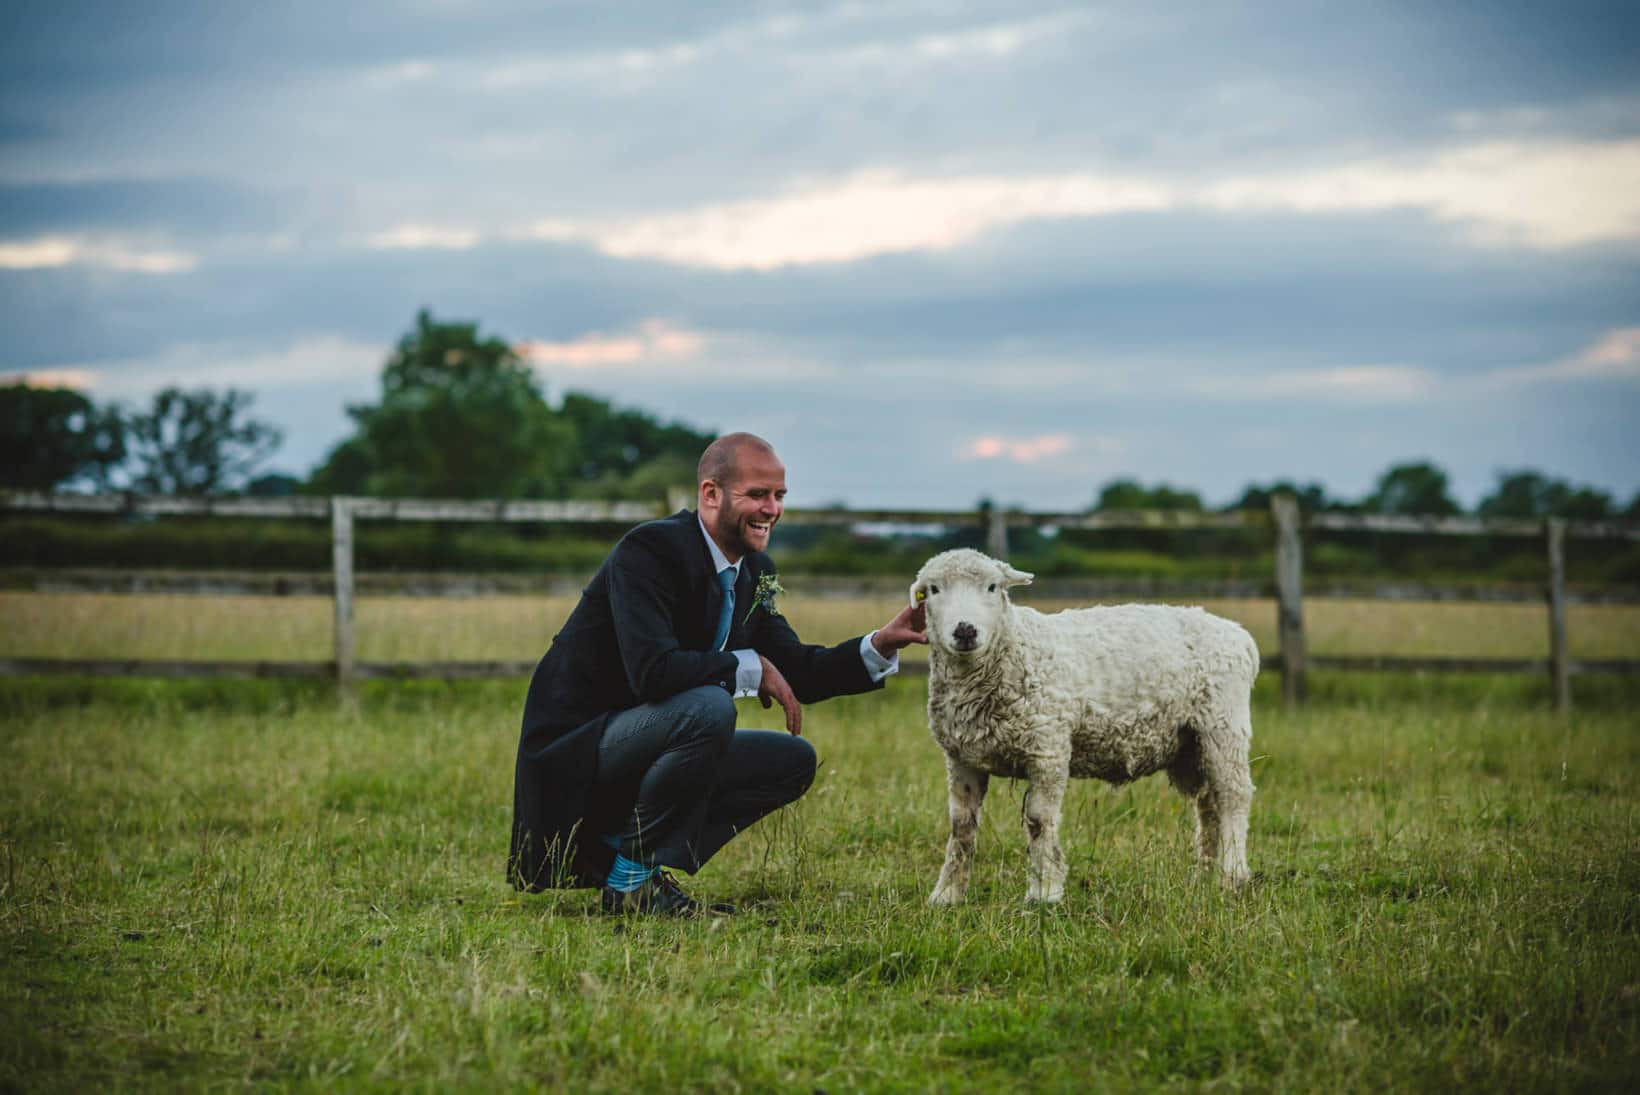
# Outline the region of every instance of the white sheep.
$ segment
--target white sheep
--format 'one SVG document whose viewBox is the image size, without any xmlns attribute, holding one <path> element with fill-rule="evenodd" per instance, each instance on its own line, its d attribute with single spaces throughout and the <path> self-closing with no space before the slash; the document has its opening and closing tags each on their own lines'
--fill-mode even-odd
<svg viewBox="0 0 1640 1095">
<path fill-rule="evenodd" d="M 1136 604 L 1068 610 L 1049 615 L 1011 603 L 1007 590 L 1033 577 L 974 550 L 962 549 L 939 553 L 924 564 L 911 588 L 912 601 L 925 605 L 930 648 L 929 727 L 946 754 L 951 828 L 945 861 L 930 902 L 947 905 L 960 903 L 968 883 L 981 807 L 991 775 L 1028 779 L 1023 814 L 1028 837 L 1029 901 L 1061 901 L 1067 869 L 1058 836 L 1063 797 L 1070 777 L 1094 777 L 1118 784 L 1165 769 L 1173 786 L 1197 804 L 1197 849 L 1204 864 L 1217 863 L 1223 884 L 1236 886 L 1249 879 L 1245 844 L 1253 785 L 1249 769 L 1251 687 L 1259 669 L 1257 646 L 1243 627 L 1197 608 Z"/>
</svg>

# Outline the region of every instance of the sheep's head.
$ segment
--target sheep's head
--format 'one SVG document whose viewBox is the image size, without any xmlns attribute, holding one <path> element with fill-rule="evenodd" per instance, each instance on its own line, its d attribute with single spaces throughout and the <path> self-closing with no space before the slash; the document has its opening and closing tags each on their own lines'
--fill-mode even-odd
<svg viewBox="0 0 1640 1095">
<path fill-rule="evenodd" d="M 910 589 L 911 601 L 926 608 L 926 634 L 937 651 L 963 660 L 982 656 L 1003 627 L 1010 606 L 1007 590 L 1014 585 L 1029 584 L 1033 576 L 974 550 L 960 549 L 937 554 L 923 565 Z"/>
</svg>

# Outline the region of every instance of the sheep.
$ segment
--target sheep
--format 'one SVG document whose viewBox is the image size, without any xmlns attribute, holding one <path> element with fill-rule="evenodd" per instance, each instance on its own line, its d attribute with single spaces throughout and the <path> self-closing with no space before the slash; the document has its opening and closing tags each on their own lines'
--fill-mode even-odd
<svg viewBox="0 0 1640 1095">
<path fill-rule="evenodd" d="M 966 891 L 982 802 L 991 775 L 1028 780 L 1023 810 L 1028 842 L 1028 901 L 1050 903 L 1062 900 L 1067 869 L 1058 834 L 1064 792 L 1070 777 L 1092 777 L 1119 784 L 1163 770 L 1174 787 L 1196 803 L 1196 850 L 1204 866 L 1217 865 L 1223 886 L 1236 887 L 1247 881 L 1246 838 L 1253 784 L 1249 771 L 1250 692 L 1259 664 L 1257 646 L 1243 627 L 1197 608 L 1134 604 L 1073 609 L 1048 615 L 1010 602 L 1008 588 L 1030 583 L 1033 576 L 972 549 L 938 553 L 922 566 L 910 590 L 912 602 L 924 606 L 930 647 L 928 728 L 946 754 L 951 832 L 942 869 L 929 901 L 936 905 L 957 905 Z"/>
</svg>

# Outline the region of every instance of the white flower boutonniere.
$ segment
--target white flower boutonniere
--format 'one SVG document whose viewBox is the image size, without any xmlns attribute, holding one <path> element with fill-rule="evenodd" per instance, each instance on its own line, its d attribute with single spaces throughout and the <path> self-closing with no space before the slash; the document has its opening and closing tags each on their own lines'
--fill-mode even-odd
<svg viewBox="0 0 1640 1095">
<path fill-rule="evenodd" d="M 763 607 L 768 614 L 775 616 L 781 615 L 775 603 L 775 597 L 786 592 L 779 583 L 776 574 L 768 573 L 759 577 L 753 596 L 751 606 L 742 622 L 743 626 L 759 606 Z"/>
</svg>

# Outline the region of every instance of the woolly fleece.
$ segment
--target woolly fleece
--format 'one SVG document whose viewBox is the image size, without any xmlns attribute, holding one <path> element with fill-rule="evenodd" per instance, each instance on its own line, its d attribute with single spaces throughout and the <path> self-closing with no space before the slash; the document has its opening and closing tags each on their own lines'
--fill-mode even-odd
<svg viewBox="0 0 1640 1095">
<path fill-rule="evenodd" d="M 947 757 L 951 833 L 944 867 L 930 900 L 937 904 L 957 904 L 966 890 L 980 808 L 991 774 L 1029 780 L 1024 809 L 1030 860 L 1029 900 L 1060 901 L 1067 869 L 1057 835 L 1063 796 L 1069 777 L 1096 778 L 1118 784 L 1160 771 L 1197 806 L 1197 850 L 1204 862 L 1217 864 L 1226 886 L 1248 879 L 1245 845 L 1252 786 L 1248 763 L 1251 734 L 1249 696 L 1259 663 L 1255 642 L 1241 626 L 1196 608 L 1133 604 L 1044 613 L 1012 603 L 1006 590 L 1032 577 L 976 551 L 964 549 L 937 554 L 923 565 L 911 589 L 912 601 L 925 604 L 930 648 L 929 728 Z"/>
</svg>

